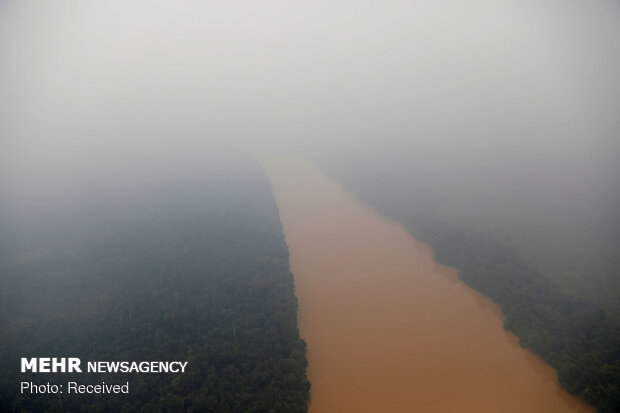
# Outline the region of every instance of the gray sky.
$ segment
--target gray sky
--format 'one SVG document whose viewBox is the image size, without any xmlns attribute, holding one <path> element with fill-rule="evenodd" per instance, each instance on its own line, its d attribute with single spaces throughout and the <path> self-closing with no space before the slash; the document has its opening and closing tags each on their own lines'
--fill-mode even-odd
<svg viewBox="0 0 620 413">
<path fill-rule="evenodd" d="M 305 2 L 273 1 L 53 1 L 7 1 L 0 8 L 0 146 L 3 176 L 13 183 L 13 176 L 37 177 L 70 172 L 119 157 L 131 158 L 147 152 L 163 153 L 173 146 L 196 145 L 213 140 L 260 147 L 293 147 L 333 152 L 342 156 L 379 147 L 450 161 L 473 162 L 558 162 L 583 164 L 584 169 L 613 168 L 620 152 L 620 6 L 617 1 L 581 0 L 344 1 L 333 0 Z"/>
</svg>

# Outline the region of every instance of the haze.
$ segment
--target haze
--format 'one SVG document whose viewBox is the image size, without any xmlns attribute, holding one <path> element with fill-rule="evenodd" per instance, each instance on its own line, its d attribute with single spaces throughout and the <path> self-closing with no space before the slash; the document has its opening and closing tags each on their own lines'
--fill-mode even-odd
<svg viewBox="0 0 620 413">
<path fill-rule="evenodd" d="M 283 1 L 137 2 L 4 2 L 0 11 L 0 174 L 3 193 L 53 193 L 65 178 L 102 181 L 135 175 L 137 164 L 148 159 L 168 159 L 155 174 L 178 174 L 186 154 L 208 151 L 213 142 L 260 152 L 295 152 L 318 162 L 340 166 L 361 177 L 364 170 L 390 171 L 388 179 L 418 180 L 423 185 L 442 179 L 480 197 L 510 205 L 515 192 L 535 199 L 536 209 L 544 197 L 553 208 L 572 208 L 592 221 L 603 215 L 606 226 L 613 222 L 619 209 L 620 97 L 620 6 L 615 1 L 475 1 L 423 2 L 322 1 L 298 4 Z M 620 234 L 619 225 L 611 224 L 613 239 Z"/>
<path fill-rule="evenodd" d="M 447 388 L 460 396 L 442 401 L 455 406 L 473 392 L 461 386 L 479 386 L 469 408 L 474 412 L 486 400 L 487 408 L 536 400 L 541 411 L 557 405 L 569 411 L 614 411 L 620 404 L 618 390 L 620 323 L 620 4 L 611 0 L 326 1 L 161 1 L 4 1 L 0 6 L 0 223 L 1 315 L 8 337 L 0 352 L 11 363 L 18 351 L 34 351 L 54 341 L 54 335 L 27 335 L 53 322 L 82 339 L 74 341 L 83 355 L 112 338 L 111 355 L 139 347 L 146 355 L 157 346 L 136 346 L 136 320 L 142 320 L 144 343 L 165 343 L 166 351 L 183 353 L 221 369 L 179 384 L 182 396 L 165 402 L 242 411 L 265 411 L 273 406 L 277 386 L 284 411 L 305 411 L 310 393 L 307 377 L 315 381 L 316 410 L 334 411 L 346 387 L 332 387 L 329 396 L 318 393 L 337 363 L 314 363 L 340 348 L 340 362 L 356 352 L 334 345 L 321 315 L 350 307 L 347 317 L 330 317 L 334 330 L 357 338 L 359 360 L 342 370 L 342 377 L 365 377 L 369 389 L 380 389 L 363 363 L 375 350 L 398 371 L 415 343 L 429 343 L 410 360 L 412 370 L 424 359 L 433 361 L 418 383 L 445 382 L 434 366 L 453 355 L 446 372 L 465 360 L 481 381 L 461 369 Z M 0 382 L 14 409 L 28 409 L 29 399 L 16 395 L 11 369 Z M 373 409 L 351 379 L 349 405 Z M 404 369 L 388 390 L 413 388 Z M 486 382 L 517 391 L 508 397 L 479 384 Z M 324 293 L 340 278 L 343 283 L 329 302 Z M 442 399 L 440 387 L 433 387 L 427 407 Z M 237 349 L 251 361 L 225 356 Z M 385 351 L 400 342 L 403 354 Z M 298 284 L 299 322 L 293 276 Z M 390 336 L 375 332 L 391 325 Z M 445 338 L 462 331 L 464 339 Z"/>
<path fill-rule="evenodd" d="M 365 149 L 407 150 L 409 155 L 471 165 L 513 163 L 577 163 L 581 172 L 598 177 L 595 171 L 612 169 L 618 149 L 620 87 L 616 77 L 620 67 L 620 7 L 614 1 L 478 1 L 423 2 L 319 1 L 300 5 L 282 1 L 252 2 L 77 2 L 4 2 L 0 14 L 0 67 L 3 176 L 11 176 L 27 169 L 30 176 L 48 175 L 50 168 L 72 170 L 67 164 L 89 164 L 120 152 L 160 151 L 183 142 L 219 140 L 235 144 L 306 149 L 346 156 Z M 163 123 L 173 126 L 174 134 L 157 134 Z M 122 133 L 122 128 L 140 125 L 142 133 Z"/>
</svg>

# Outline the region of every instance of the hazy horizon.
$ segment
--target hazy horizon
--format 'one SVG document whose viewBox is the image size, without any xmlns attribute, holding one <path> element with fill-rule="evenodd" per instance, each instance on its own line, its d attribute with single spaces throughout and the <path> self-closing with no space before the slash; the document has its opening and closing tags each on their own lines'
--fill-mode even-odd
<svg viewBox="0 0 620 413">
<path fill-rule="evenodd" d="M 323 1 L 296 5 L 282 1 L 254 2 L 78 2 L 5 2 L 0 11 L 0 52 L 4 63 L 0 69 L 0 95 L 3 175 L 20 174 L 21 168 L 35 174 L 96 162 L 123 152 L 164 152 L 171 147 L 218 141 L 236 146 L 330 153 L 345 157 L 368 151 L 409 154 L 414 157 L 469 165 L 572 165 L 588 174 L 608 176 L 617 166 L 620 95 L 620 45 L 620 6 L 614 1 L 473 1 L 437 5 L 431 2 Z"/>
</svg>

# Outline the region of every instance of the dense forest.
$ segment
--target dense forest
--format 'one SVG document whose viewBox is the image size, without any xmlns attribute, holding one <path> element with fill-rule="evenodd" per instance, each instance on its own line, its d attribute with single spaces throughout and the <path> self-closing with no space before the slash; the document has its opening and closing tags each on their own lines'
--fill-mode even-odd
<svg viewBox="0 0 620 413">
<path fill-rule="evenodd" d="M 445 167 L 429 166 L 418 168 L 411 163 L 399 163 L 396 156 L 391 164 L 373 161 L 377 158 L 376 153 L 373 158 L 360 157 L 351 163 L 320 160 L 326 171 L 360 199 L 383 214 L 401 222 L 414 237 L 429 244 L 434 250 L 438 262 L 459 268 L 459 278 L 473 288 L 491 298 L 500 305 L 505 319 L 504 327 L 519 336 L 521 346 L 530 348 L 557 369 L 559 381 L 566 389 L 598 407 L 599 412 L 620 412 L 620 324 L 598 305 L 586 297 L 569 293 L 533 261 L 524 259 L 519 244 L 511 244 L 487 227 L 471 225 L 471 221 L 460 220 L 448 210 L 472 208 L 474 193 L 466 191 L 474 184 L 465 184 L 463 178 L 467 173 L 456 174 Z M 444 193 L 437 176 L 461 183 L 448 186 L 458 194 Z M 584 274 L 581 283 L 593 282 L 597 275 Z M 599 292 L 609 296 L 618 299 L 617 290 Z M 546 220 L 536 222 L 544 232 Z M 513 232 L 522 231 L 522 228 L 512 227 Z M 486 212 L 494 208 L 480 206 Z M 561 259 L 562 255 L 555 253 L 554 259 Z M 605 256 L 601 250 L 599 259 L 604 260 Z M 555 239 L 555 243 L 563 243 L 564 239 Z M 521 212 L 513 206 L 513 212 Z M 608 229 L 617 227 L 611 223 Z M 498 209 L 501 202 L 495 201 Z"/>
<path fill-rule="evenodd" d="M 236 153 L 219 154 L 197 154 L 192 173 L 184 173 L 188 162 L 153 162 L 114 179 L 112 174 L 85 174 L 78 179 L 82 184 L 57 184 L 57 194 L 35 200 L 8 196 L 1 212 L 0 300 L 1 410 L 8 412 L 113 411 L 136 412 L 307 412 L 310 384 L 306 377 L 305 343 L 299 336 L 296 317 L 297 305 L 285 241 L 269 182 L 256 163 Z M 20 357 L 80 357 L 84 366 L 87 361 L 188 361 L 187 371 L 182 374 L 48 374 L 20 373 Z M 85 383 L 130 383 L 130 394 L 106 395 L 77 395 L 19 394 L 20 381 L 63 384 L 70 380 Z"/>
</svg>

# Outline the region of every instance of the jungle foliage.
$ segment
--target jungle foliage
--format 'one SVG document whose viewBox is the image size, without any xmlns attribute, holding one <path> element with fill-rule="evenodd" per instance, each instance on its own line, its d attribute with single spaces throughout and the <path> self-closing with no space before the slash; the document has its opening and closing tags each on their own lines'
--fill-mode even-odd
<svg viewBox="0 0 620 413">
<path fill-rule="evenodd" d="M 111 185 L 104 195 L 94 187 L 92 200 L 74 204 L 63 203 L 53 212 L 40 205 L 36 210 L 46 217 L 44 222 L 31 215 L 20 219 L 17 212 L 4 212 L 4 219 L 13 213 L 13 220 L 2 221 L 11 238 L 12 251 L 4 250 L 0 264 L 1 382 L 0 404 L 6 412 L 114 411 L 135 412 L 306 412 L 310 385 L 306 377 L 305 343 L 299 336 L 296 317 L 297 309 L 293 277 L 289 271 L 288 254 L 276 206 L 268 180 L 257 165 L 247 159 L 234 160 L 244 167 L 231 170 L 206 169 L 203 177 L 180 178 L 143 185 Z M 87 361 L 188 361 L 188 371 L 183 374 L 51 374 L 19 373 L 19 357 L 80 357 L 84 366 Z M 130 383 L 129 395 L 19 394 L 20 381 L 66 384 L 70 379 L 79 383 Z"/>
</svg>

